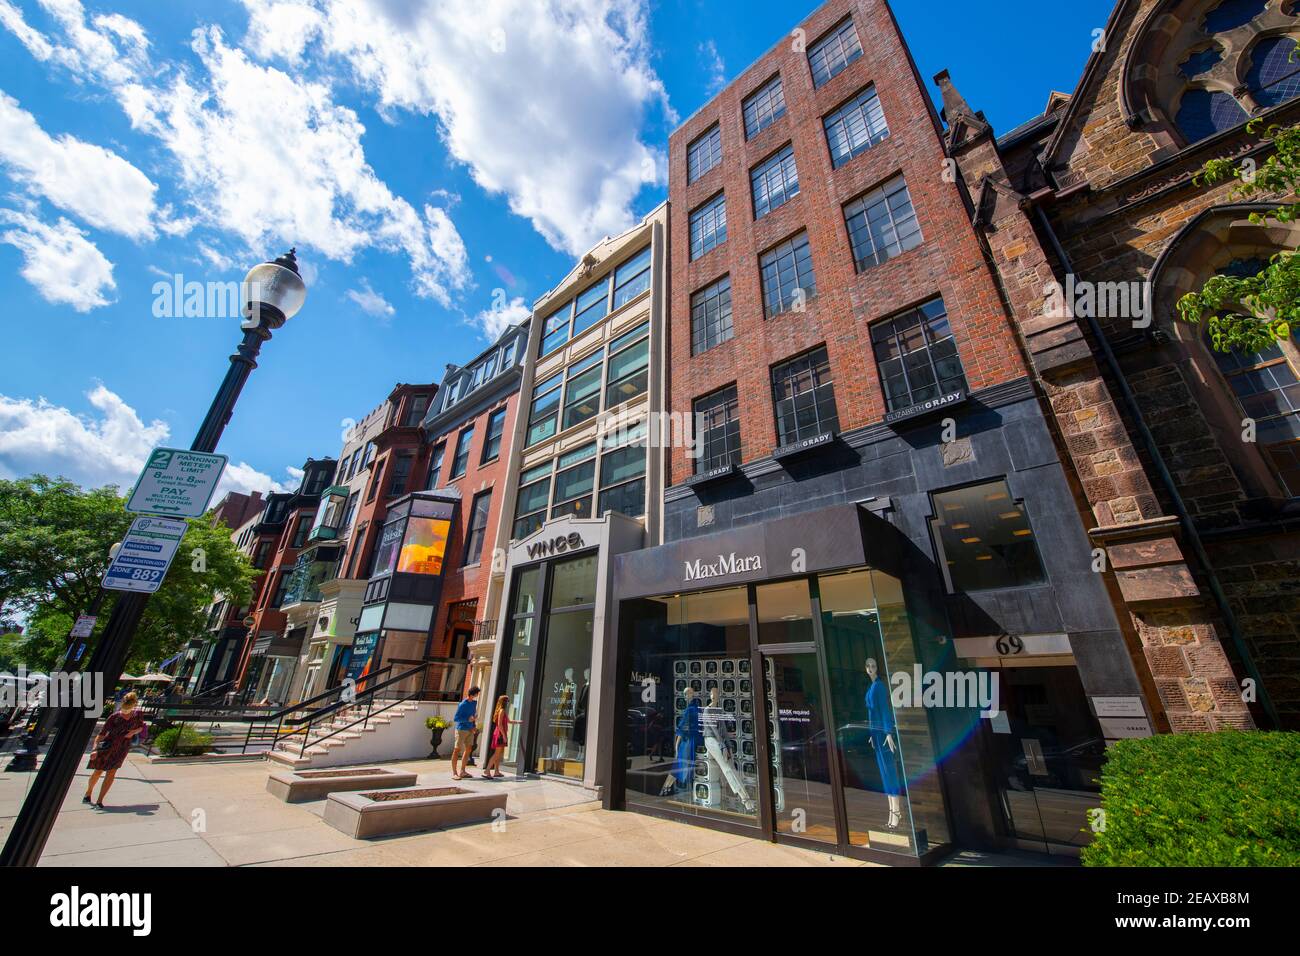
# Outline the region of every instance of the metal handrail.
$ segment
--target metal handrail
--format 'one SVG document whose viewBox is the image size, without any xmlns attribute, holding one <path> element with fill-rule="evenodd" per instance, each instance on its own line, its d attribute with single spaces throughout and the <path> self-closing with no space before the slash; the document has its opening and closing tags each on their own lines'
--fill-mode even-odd
<svg viewBox="0 0 1300 956">
<path fill-rule="evenodd" d="M 378 713 L 382 713 L 413 698 L 423 692 L 422 685 L 404 696 L 390 701 L 376 712 L 373 707 L 378 691 L 427 670 L 432 661 L 426 661 L 413 668 L 374 686 L 367 688 L 362 694 L 366 699 L 366 711 L 365 715 L 340 727 L 321 737 L 311 739 L 311 727 L 317 721 L 333 714 L 345 706 L 354 707 L 359 706 L 359 700 L 342 701 L 314 712 L 306 718 L 291 719 L 285 722 L 291 725 L 305 723 L 302 729 L 303 737 L 299 753 L 301 758 L 309 745 L 315 746 L 360 724 L 368 725 L 370 718 Z M 299 732 L 295 730 L 290 732 L 290 736 Z"/>
</svg>

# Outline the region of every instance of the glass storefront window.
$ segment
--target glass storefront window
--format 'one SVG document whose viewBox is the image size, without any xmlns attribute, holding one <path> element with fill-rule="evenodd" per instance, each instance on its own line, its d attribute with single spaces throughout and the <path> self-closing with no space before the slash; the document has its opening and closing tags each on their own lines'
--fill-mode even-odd
<svg viewBox="0 0 1300 956">
<path fill-rule="evenodd" d="M 814 639 L 808 583 L 805 579 L 790 581 L 757 587 L 758 628 L 759 644 L 811 643 Z"/>
<path fill-rule="evenodd" d="M 413 517 L 409 519 L 397 563 L 397 572 L 404 573 L 438 575 L 442 569 L 451 522 L 443 519 Z"/>
<path fill-rule="evenodd" d="M 653 806 L 678 812 L 756 826 L 759 784 L 747 592 L 744 587 L 628 602 L 624 603 L 621 620 L 632 655 L 625 722 L 627 731 L 626 800 L 629 805 Z"/>
<path fill-rule="evenodd" d="M 590 609 L 550 614 L 547 625 L 546 653 L 539 690 L 541 696 L 535 742 L 536 770 L 581 780 L 584 772 L 591 670 L 593 615 Z"/>
<path fill-rule="evenodd" d="M 594 603 L 595 597 L 597 562 L 596 556 L 592 555 L 558 563 L 553 566 L 549 608 L 569 607 Z"/>
<path fill-rule="evenodd" d="M 540 568 L 531 568 L 521 573 L 518 577 L 517 591 L 514 610 L 514 614 L 531 614 L 536 610 L 540 575 Z"/>
<path fill-rule="evenodd" d="M 940 562 L 952 592 L 987 590 L 1043 584 L 1045 579 L 1033 533 L 1023 506 L 1014 500 L 1004 480 L 933 494 L 934 516 L 931 520 L 939 551 Z"/>
</svg>

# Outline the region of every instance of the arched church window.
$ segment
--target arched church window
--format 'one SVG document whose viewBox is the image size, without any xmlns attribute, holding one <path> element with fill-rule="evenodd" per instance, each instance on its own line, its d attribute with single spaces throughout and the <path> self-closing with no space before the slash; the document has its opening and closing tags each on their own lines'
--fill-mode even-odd
<svg viewBox="0 0 1300 956">
<path fill-rule="evenodd" d="M 1294 359 L 1297 353 L 1290 342 L 1290 356 L 1280 343 L 1257 353 L 1247 355 L 1236 351 L 1220 352 L 1211 347 L 1207 330 L 1204 340 L 1243 417 L 1254 422 L 1255 441 L 1270 461 L 1287 492 L 1293 496 L 1300 496 L 1300 379 Z M 1258 274 L 1268 264 L 1261 256 L 1235 258 L 1220 270 L 1220 274 L 1243 278 Z"/>
<path fill-rule="evenodd" d="M 1244 25 L 1263 13 L 1267 5 L 1267 0 L 1225 0 L 1207 14 L 1204 24 L 1205 32 L 1212 34 L 1228 31 Z"/>
<path fill-rule="evenodd" d="M 1200 76 L 1208 72 L 1223 59 L 1223 54 L 1220 48 L 1212 46 L 1191 54 L 1179 67 L 1184 76 L 1190 79 Z"/>
<path fill-rule="evenodd" d="M 1195 142 L 1217 133 L 1231 128 L 1247 120 L 1247 114 L 1229 93 L 1199 89 L 1190 89 L 1183 95 L 1176 122 L 1179 129 L 1189 142 Z"/>
<path fill-rule="evenodd" d="M 1252 51 L 1251 66 L 1247 74 L 1247 86 L 1256 101 L 1261 105 L 1267 107 L 1278 105 L 1300 94 L 1300 60 L 1292 60 L 1292 54 L 1297 48 L 1296 41 L 1289 37 L 1276 36 L 1267 38 L 1256 44 Z"/>
</svg>

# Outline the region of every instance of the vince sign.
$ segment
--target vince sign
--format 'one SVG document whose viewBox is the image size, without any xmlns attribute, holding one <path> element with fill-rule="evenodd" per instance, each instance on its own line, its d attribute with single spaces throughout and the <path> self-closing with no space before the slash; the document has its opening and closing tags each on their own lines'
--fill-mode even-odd
<svg viewBox="0 0 1300 956">
<path fill-rule="evenodd" d="M 562 535 L 528 544 L 528 558 L 535 558 L 560 554 L 569 551 L 581 549 L 584 543 L 578 532 L 574 531 L 566 535 Z"/>
<path fill-rule="evenodd" d="M 716 561 L 708 564 L 700 559 L 685 561 L 684 581 L 689 582 L 695 580 L 727 576 L 763 570 L 762 559 L 757 555 L 738 557 L 734 551 L 728 556 L 719 555 Z"/>
</svg>

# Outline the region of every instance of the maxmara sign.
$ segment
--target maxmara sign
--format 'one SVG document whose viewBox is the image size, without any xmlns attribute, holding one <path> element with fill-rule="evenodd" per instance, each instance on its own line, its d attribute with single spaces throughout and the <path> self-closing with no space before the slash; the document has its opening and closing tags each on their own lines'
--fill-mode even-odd
<svg viewBox="0 0 1300 956">
<path fill-rule="evenodd" d="M 689 582 L 695 580 L 714 578 L 754 572 L 763 570 L 762 558 L 757 555 L 742 557 L 733 552 L 728 555 L 719 555 L 716 561 L 708 563 L 701 559 L 684 561 L 684 581 Z"/>
</svg>

